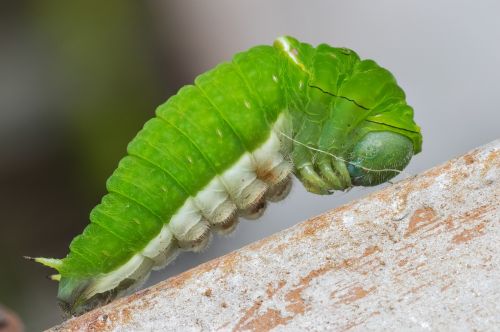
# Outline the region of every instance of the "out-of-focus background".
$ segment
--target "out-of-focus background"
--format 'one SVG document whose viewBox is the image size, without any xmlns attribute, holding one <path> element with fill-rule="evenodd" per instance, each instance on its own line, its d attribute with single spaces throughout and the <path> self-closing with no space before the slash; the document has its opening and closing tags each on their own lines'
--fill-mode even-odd
<svg viewBox="0 0 500 332">
<path fill-rule="evenodd" d="M 203 72 L 220 62 L 230 60 L 233 54 L 258 44 L 271 44 L 277 36 L 288 34 L 315 45 L 322 42 L 354 49 L 362 58 L 372 58 L 392 72 L 406 92 L 424 136 L 423 152 L 414 158 L 403 176 L 417 173 L 499 137 L 500 45 L 500 2 L 494 0 L 472 1 L 443 0 L 433 1 L 290 1 L 173 0 L 163 1 L 80 1 L 2 1 L 0 5 L 0 302 L 18 312 L 29 331 L 47 328 L 61 321 L 61 314 L 56 304 L 57 284 L 44 278 L 51 271 L 22 259 L 22 255 L 63 257 L 70 241 L 88 223 L 88 213 L 105 192 L 105 181 L 125 152 L 126 145 L 147 119 L 153 116 L 155 107 Z M 176 262 L 162 271 L 153 273 L 149 285 L 278 231 L 379 188 L 359 188 L 325 197 L 309 194 L 296 182 L 288 200 L 270 206 L 264 216 L 258 222 L 242 222 L 232 237 L 216 237 L 210 248 L 202 254 L 182 254 Z"/>
</svg>

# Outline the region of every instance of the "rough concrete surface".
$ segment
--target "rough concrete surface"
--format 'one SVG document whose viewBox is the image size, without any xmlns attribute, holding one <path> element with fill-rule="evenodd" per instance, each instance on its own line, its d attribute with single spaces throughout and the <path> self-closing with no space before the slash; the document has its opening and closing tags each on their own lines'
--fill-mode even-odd
<svg viewBox="0 0 500 332">
<path fill-rule="evenodd" d="M 326 213 L 146 289 L 55 327 L 52 331 L 141 331 L 145 330 L 222 331 L 261 331 L 336 330 L 340 331 L 389 330 L 492 331 L 500 329 L 500 199 L 500 139 L 417 176 L 397 183 L 379 192 Z"/>
</svg>

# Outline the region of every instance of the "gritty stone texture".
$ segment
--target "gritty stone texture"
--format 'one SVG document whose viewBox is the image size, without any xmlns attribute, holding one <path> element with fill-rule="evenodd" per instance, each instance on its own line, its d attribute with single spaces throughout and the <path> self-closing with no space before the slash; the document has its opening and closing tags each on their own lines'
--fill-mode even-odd
<svg viewBox="0 0 500 332">
<path fill-rule="evenodd" d="M 139 292 L 57 326 L 52 331 L 138 331 L 149 330 L 217 331 L 379 330 L 407 330 L 414 331 L 437 330 L 492 331 L 500 329 L 500 216 L 499 212 L 500 176 L 500 139 L 417 176 L 400 182 L 379 192 L 331 211 Z"/>
</svg>

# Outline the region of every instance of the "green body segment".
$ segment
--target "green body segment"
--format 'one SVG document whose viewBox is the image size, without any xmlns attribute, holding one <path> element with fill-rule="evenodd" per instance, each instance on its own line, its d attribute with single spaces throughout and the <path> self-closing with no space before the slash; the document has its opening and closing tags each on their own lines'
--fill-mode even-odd
<svg viewBox="0 0 500 332">
<path fill-rule="evenodd" d="M 278 52 L 270 46 L 260 46 L 236 56 L 233 62 L 223 64 L 197 78 L 194 86 L 185 87 L 157 109 L 155 118 L 147 122 L 144 127 L 129 144 L 127 151 L 129 155 L 120 161 L 118 167 L 107 181 L 107 188 L 109 192 L 91 213 L 91 223 L 82 234 L 74 239 L 70 246 L 70 253 L 64 260 L 60 271 L 63 277 L 90 277 L 113 271 L 146 246 L 189 197 L 193 196 L 218 174 L 222 174 L 246 152 L 254 150 L 269 136 L 271 127 L 282 110 L 286 108 L 281 86 L 273 77 L 280 77 L 281 60 Z M 228 88 L 235 93 L 227 94 Z"/>
<path fill-rule="evenodd" d="M 289 37 L 277 39 L 274 46 L 258 46 L 236 55 L 230 63 L 224 63 L 198 77 L 194 85 L 186 86 L 157 109 L 156 117 L 147 122 L 127 148 L 128 155 L 120 161 L 118 167 L 107 181 L 108 193 L 90 214 L 91 224 L 71 242 L 69 254 L 57 268 L 61 275 L 59 298 L 65 301 L 74 300 L 76 289 L 87 281 L 115 270 L 144 248 L 187 200 L 194 196 L 214 178 L 230 168 L 244 153 L 253 151 L 269 138 L 273 124 L 284 111 L 289 115 L 293 128 L 292 137 L 279 139 L 293 139 L 293 150 L 288 158 L 294 163 L 296 174 L 311 192 L 325 193 L 332 189 L 344 189 L 352 186 L 349 173 L 363 172 L 363 168 L 348 168 L 345 162 L 360 141 L 370 132 L 393 132 L 401 135 L 411 142 L 410 147 L 417 154 L 421 148 L 421 137 L 419 129 L 413 121 L 413 110 L 405 103 L 405 96 L 390 73 L 369 59 L 361 61 L 354 51 L 322 44 L 315 48 Z M 332 154 L 341 158 L 332 160 Z"/>
</svg>

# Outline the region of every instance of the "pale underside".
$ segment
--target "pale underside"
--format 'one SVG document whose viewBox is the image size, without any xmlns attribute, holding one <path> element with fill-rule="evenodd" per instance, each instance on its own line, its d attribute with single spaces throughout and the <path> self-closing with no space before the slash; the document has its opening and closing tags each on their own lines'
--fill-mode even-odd
<svg viewBox="0 0 500 332">
<path fill-rule="evenodd" d="M 276 201 L 283 199 L 288 194 L 291 183 L 290 175 L 293 168 L 287 157 L 289 143 L 286 138 L 291 136 L 291 120 L 287 111 L 283 111 L 272 127 L 269 138 L 255 150 L 242 155 L 239 160 L 222 174 L 215 177 L 193 197 L 189 197 L 167 224 L 163 226 L 159 234 L 148 243 L 146 247 L 117 269 L 94 279 L 81 296 L 87 300 L 95 295 L 113 290 L 119 286 L 121 293 L 137 288 L 147 279 L 151 270 L 157 270 L 163 268 L 177 256 L 180 250 L 199 251 L 205 248 L 211 240 L 211 230 L 223 234 L 228 234 L 236 228 L 239 216 L 249 219 L 258 218 L 264 210 L 267 200 Z M 129 286 L 121 290 L 124 280 Z"/>
</svg>

